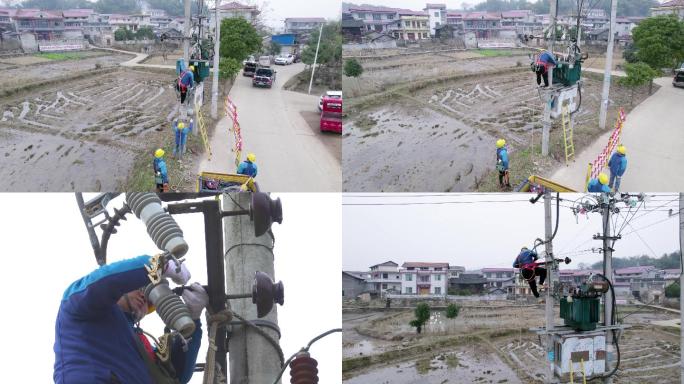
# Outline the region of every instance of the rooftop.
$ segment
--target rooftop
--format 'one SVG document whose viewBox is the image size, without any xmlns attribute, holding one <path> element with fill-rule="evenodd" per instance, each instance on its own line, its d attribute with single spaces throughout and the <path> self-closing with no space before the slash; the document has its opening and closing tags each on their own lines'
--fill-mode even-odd
<svg viewBox="0 0 684 384">
<path fill-rule="evenodd" d="M 644 273 L 655 269 L 655 267 L 653 266 L 638 266 L 636 267 L 631 267 L 616 269 L 615 272 L 616 275 L 623 274 L 627 274 Z"/>
<path fill-rule="evenodd" d="M 220 10 L 242 10 L 257 11 L 258 13 L 258 8 L 255 6 L 250 5 L 246 5 L 236 2 L 229 2 L 231 3 L 224 4 L 219 7 Z"/>
<path fill-rule="evenodd" d="M 348 9 L 348 12 L 352 13 L 353 12 L 371 12 L 392 13 L 396 13 L 399 9 L 395 8 L 378 6 L 371 6 L 365 5 L 367 6 L 356 7 L 352 7 Z"/>
<path fill-rule="evenodd" d="M 398 265 L 398 264 L 392 261 L 387 261 L 385 262 L 371 266 L 370 268 L 378 267 L 379 266 L 392 266 L 397 267 Z"/>
<path fill-rule="evenodd" d="M 471 12 L 464 15 L 463 19 L 466 20 L 500 20 L 500 14 L 484 12 Z"/>
<path fill-rule="evenodd" d="M 405 262 L 402 266 L 403 268 L 407 268 L 411 267 L 416 268 L 429 268 L 433 267 L 440 268 L 448 268 L 449 264 L 447 263 L 437 263 L 415 262 Z"/>
<path fill-rule="evenodd" d="M 655 8 L 676 7 L 684 7 L 684 0 L 671 0 L 652 8 L 652 9 Z"/>
<path fill-rule="evenodd" d="M 492 272 L 513 272 L 514 270 L 514 268 L 498 268 L 494 267 L 492 268 L 483 268 L 482 271 L 483 273 Z"/>
<path fill-rule="evenodd" d="M 429 9 L 427 8 L 434 9 L 442 9 L 446 10 L 446 6 L 445 4 L 427 3 L 424 9 Z"/>
<path fill-rule="evenodd" d="M 16 18 L 41 19 L 63 19 L 62 15 L 55 12 L 47 11 L 32 9 L 19 9 L 13 17 Z"/>
<path fill-rule="evenodd" d="M 66 17 L 86 17 L 96 12 L 92 9 L 69 9 L 67 10 L 62 11 L 63 16 Z"/>
<path fill-rule="evenodd" d="M 324 23 L 326 22 L 325 18 L 315 17 L 295 17 L 293 18 L 286 18 L 285 20 L 286 24 L 288 21 L 291 22 L 307 22 Z"/>
</svg>

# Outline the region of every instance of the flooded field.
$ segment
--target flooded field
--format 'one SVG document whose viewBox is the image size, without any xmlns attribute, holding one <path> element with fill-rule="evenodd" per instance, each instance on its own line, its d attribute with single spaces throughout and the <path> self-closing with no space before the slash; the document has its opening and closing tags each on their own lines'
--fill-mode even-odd
<svg viewBox="0 0 684 384">
<path fill-rule="evenodd" d="M 446 319 L 442 310 L 434 310 L 424 332 L 419 335 L 407 324 L 413 317 L 412 310 L 349 310 L 343 314 L 343 375 L 345 383 L 356 384 L 395 383 L 405 384 L 420 383 L 543 383 L 546 377 L 545 351 L 536 334 L 530 332 L 528 328 L 544 326 L 543 305 L 495 305 L 463 305 L 457 319 Z M 631 325 L 620 338 L 621 363 L 613 382 L 629 384 L 678 382 L 679 378 L 679 333 L 667 327 L 648 326 L 661 321 L 678 318 L 677 314 L 643 308 L 630 307 L 620 312 L 626 314 L 625 323 Z M 555 324 L 562 324 L 562 320 L 556 317 Z"/>
<path fill-rule="evenodd" d="M 175 115 L 178 104 L 168 75 L 127 70 L 119 70 L 112 73 L 92 76 L 56 85 L 41 87 L 16 96 L 0 99 L 0 155 L 4 161 L 0 172 L 5 190 L 43 190 L 60 191 L 83 190 L 96 191 L 121 189 L 136 155 L 161 143 L 162 131 L 168 128 L 166 134 L 170 135 L 170 122 Z"/>
<path fill-rule="evenodd" d="M 545 174 L 565 163 L 561 119 L 556 120 L 551 130 L 550 157 L 542 158 L 540 154 L 543 111 L 544 103 L 533 72 L 529 70 L 528 50 L 508 51 L 485 50 L 476 51 L 436 53 L 361 59 L 365 72 L 357 79 L 344 77 L 343 84 L 349 113 L 343 127 L 343 191 L 375 191 L 398 192 L 423 191 L 447 192 L 466 191 L 498 191 L 495 168 L 496 160 L 495 141 L 505 137 L 511 158 L 511 184 L 516 185 L 533 174 Z M 574 115 L 574 143 L 577 153 L 606 131 L 598 129 L 598 116 L 602 86 L 602 76 L 583 72 L 580 109 Z M 630 110 L 631 90 L 613 82 L 610 90 L 611 102 L 607 120 L 613 121 L 620 105 Z M 643 91 L 634 97 L 635 106 L 647 96 Z"/>
</svg>

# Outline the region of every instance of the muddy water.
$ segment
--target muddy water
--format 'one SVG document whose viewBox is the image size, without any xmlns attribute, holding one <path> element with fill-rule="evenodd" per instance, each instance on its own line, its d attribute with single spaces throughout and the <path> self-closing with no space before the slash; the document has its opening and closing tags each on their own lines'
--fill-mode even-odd
<svg viewBox="0 0 684 384">
<path fill-rule="evenodd" d="M 176 103 L 175 93 L 164 75 L 145 73 L 132 73 L 120 71 L 113 74 L 97 76 L 55 86 L 45 87 L 11 99 L 0 100 L 0 156 L 4 164 L 0 171 L 4 191 L 25 191 L 120 190 L 128 175 L 136 155 L 162 143 L 162 131 L 171 135 L 170 123 Z"/>
<path fill-rule="evenodd" d="M 344 381 L 350 384 L 415 384 L 419 383 L 432 384 L 461 383 L 509 383 L 513 384 L 522 383 L 513 371 L 504 364 L 495 354 L 484 353 L 476 348 L 471 349 L 461 349 L 457 351 L 430 356 L 398 364 L 368 372 Z"/>
<path fill-rule="evenodd" d="M 468 126 L 457 120 L 424 107 L 411 104 L 381 108 L 366 112 L 355 119 L 344 123 L 343 166 L 343 190 L 348 191 L 460 191 L 469 190 L 477 177 L 481 176 L 488 167 L 492 167 L 494 154 L 490 147 L 494 137 Z"/>
</svg>

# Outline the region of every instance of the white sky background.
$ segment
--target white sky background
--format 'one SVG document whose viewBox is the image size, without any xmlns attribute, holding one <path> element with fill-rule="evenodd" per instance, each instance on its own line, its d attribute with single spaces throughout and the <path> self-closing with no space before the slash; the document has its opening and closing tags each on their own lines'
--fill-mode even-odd
<svg viewBox="0 0 684 384">
<path fill-rule="evenodd" d="M 427 3 L 441 4 L 445 4 L 448 9 L 461 9 L 463 3 L 467 3 L 471 6 L 484 2 L 483 0 L 462 0 L 456 1 L 452 0 L 446 1 L 437 1 L 415 0 L 351 0 L 347 2 L 359 5 L 364 4 L 390 7 L 408 9 L 416 11 L 422 11 L 425 7 Z"/>
<path fill-rule="evenodd" d="M 390 194 L 375 197 L 371 194 L 343 194 L 343 270 L 366 271 L 372 265 L 391 260 L 399 264 L 408 261 L 447 262 L 451 265 L 465 266 L 469 270 L 487 267 L 510 267 L 522 246 L 532 247 L 535 238 L 545 238 L 543 198 L 533 205 L 529 202 L 530 194 L 474 194 L 425 195 L 417 196 Z M 676 216 L 668 218 L 667 208 L 678 212 L 678 196 L 674 194 L 658 194 L 635 217 L 623 231 L 623 239 L 616 242 L 613 257 L 648 255 L 655 258 L 679 249 L 679 224 Z M 558 257 L 569 257 L 574 261 L 569 265 L 561 265 L 561 269 L 576 268 L 580 262 L 590 264 L 602 260 L 602 255 L 585 250 L 601 247 L 602 242 L 591 237 L 602 230 L 601 214 L 578 215 L 577 224 L 571 210 L 561 206 L 559 228 L 553 243 L 554 254 Z M 354 203 L 448 202 L 512 201 L 517 202 L 492 202 L 468 204 L 357 206 L 347 205 Z M 561 198 L 571 200 L 560 203 L 569 206 L 580 194 L 561 194 Z M 555 226 L 555 199 L 553 205 L 553 223 Z M 639 230 L 629 235 L 635 229 Z"/>
<path fill-rule="evenodd" d="M 24 194 L 0 194 L 0 231 L 2 242 L 2 267 L 5 290 L 2 315 L 3 345 L 12 347 L 4 354 L 4 383 L 52 383 L 54 357 L 54 324 L 62 294 L 70 283 L 98 267 L 73 193 L 55 194 L 44 193 Z M 341 281 L 339 276 L 341 255 L 341 194 L 272 194 L 273 198 L 280 197 L 283 204 L 283 224 L 274 224 L 275 244 L 275 281 L 282 280 L 285 288 L 284 306 L 278 306 L 278 320 L 282 335 L 280 343 L 286 359 L 323 331 L 341 326 Z M 144 224 L 130 213 L 109 242 L 108 262 L 145 254 L 153 255 L 158 251 L 146 232 Z M 204 251 L 203 219 L 201 214 L 185 214 L 174 216 L 183 230 L 190 249 L 185 258 L 194 280 L 206 284 L 206 261 Z M 319 340 L 310 350 L 312 357 L 317 358 L 321 383 L 339 383 L 341 368 L 341 333 L 336 333 Z M 140 323 L 143 328 L 155 335 L 163 334 L 163 323 L 156 314 L 150 314 Z M 205 362 L 208 328 L 203 324 L 204 335 L 197 362 Z M 108 207 L 121 207 L 124 198 L 121 194 Z M 202 383 L 202 373 L 195 373 L 191 383 Z M 283 376 L 283 382 L 289 382 L 289 368 Z M 85 201 L 96 195 L 86 194 Z"/>
<path fill-rule="evenodd" d="M 285 18 L 300 17 L 322 17 L 328 20 L 341 20 L 341 1 L 337 0 L 256 0 L 251 3 L 260 7 L 258 9 L 264 9 L 266 24 L 275 29 L 283 29 Z M 227 3 L 229 0 L 223 0 L 222 3 Z"/>
</svg>

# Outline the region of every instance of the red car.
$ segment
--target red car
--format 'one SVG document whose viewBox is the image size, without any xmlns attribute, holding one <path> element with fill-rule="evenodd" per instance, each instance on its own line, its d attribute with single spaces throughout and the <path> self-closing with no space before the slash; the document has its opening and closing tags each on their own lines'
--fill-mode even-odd
<svg viewBox="0 0 684 384">
<path fill-rule="evenodd" d="M 320 128 L 321 132 L 329 131 L 331 132 L 342 133 L 342 122 L 343 100 L 342 98 L 334 98 L 324 97 L 322 101 L 322 109 L 320 123 Z"/>
</svg>

